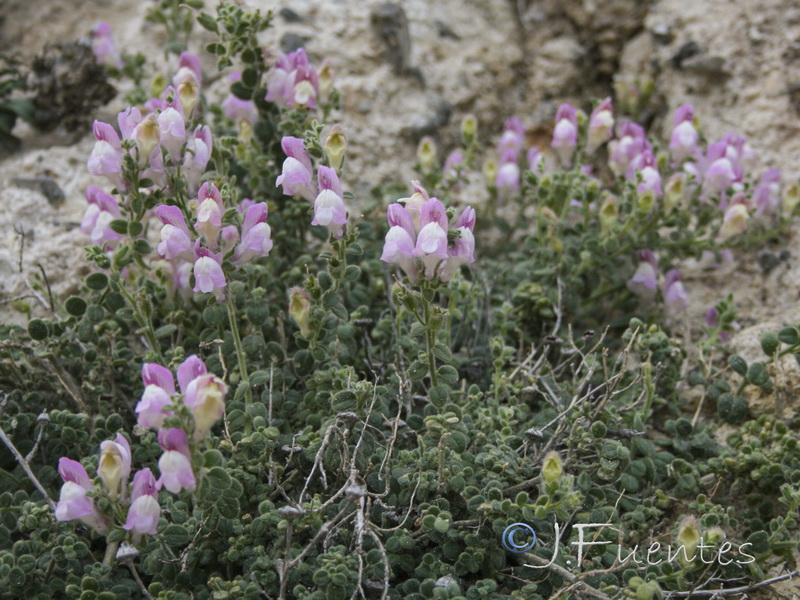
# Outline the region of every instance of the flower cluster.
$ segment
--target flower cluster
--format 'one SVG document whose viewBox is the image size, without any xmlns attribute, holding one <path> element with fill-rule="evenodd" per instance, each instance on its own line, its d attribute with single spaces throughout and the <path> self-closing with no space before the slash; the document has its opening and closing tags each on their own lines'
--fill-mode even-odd
<svg viewBox="0 0 800 600">
<path fill-rule="evenodd" d="M 245 199 L 237 209 L 244 214 L 241 230 L 235 225 L 222 226 L 225 209 L 220 191 L 215 185 L 207 182 L 203 184 L 198 192 L 196 218 L 191 229 L 188 224 L 183 211 L 177 206 L 162 205 L 156 208 L 156 214 L 163 224 L 158 251 L 161 256 L 174 263 L 177 276 L 177 284 L 181 287 L 189 287 L 189 273 L 194 274 L 195 284 L 192 291 L 208 293 L 213 292 L 221 301 L 227 284 L 222 265 L 224 253 L 232 249 L 232 263 L 238 267 L 255 258 L 268 256 L 273 245 L 270 226 L 266 223 L 268 208 L 266 203 L 256 203 Z"/>
<path fill-rule="evenodd" d="M 161 189 L 168 184 L 167 170 L 180 168 L 191 194 L 196 192 L 211 155 L 212 147 L 212 136 L 208 126 L 198 125 L 191 131 L 192 116 L 200 97 L 200 87 L 202 83 L 202 73 L 199 60 L 195 55 L 186 52 L 180 55 L 178 70 L 161 97 L 152 99 L 144 106 L 151 111 L 145 115 L 136 107 L 130 107 L 118 114 L 118 124 L 121 135 L 109 124 L 95 120 L 93 129 L 96 142 L 87 164 L 90 173 L 97 176 L 105 176 L 121 192 L 127 191 L 133 183 L 125 168 L 124 156 L 129 153 L 138 165 L 143 179 L 148 179 Z"/>
<path fill-rule="evenodd" d="M 298 195 L 313 202 L 313 219 L 311 224 L 327 227 L 333 238 L 339 238 L 343 235 L 348 219 L 348 212 L 344 202 L 344 193 L 335 168 L 320 166 L 317 171 L 316 185 L 314 181 L 314 169 L 310 155 L 304 146 L 303 140 L 292 136 L 283 136 L 281 143 L 282 148 L 287 157 L 283 164 L 282 173 L 276 179 L 276 186 L 282 186 L 284 194 L 291 196 Z M 341 163 L 344 150 L 344 142 L 337 142 L 335 152 L 328 152 L 331 164 Z M 332 130 L 328 137 L 344 138 L 343 134 L 340 130 Z M 333 144 L 326 143 L 326 150 Z"/>
<path fill-rule="evenodd" d="M 441 281 L 448 281 L 461 265 L 474 262 L 474 238 L 473 233 L 476 215 L 474 209 L 467 205 L 451 227 L 448 223 L 448 218 L 443 205 L 438 199 L 430 197 L 425 189 L 417 182 L 413 182 L 415 191 L 411 197 L 399 200 L 388 207 L 387 214 L 390 229 L 386 235 L 381 261 L 400 266 L 412 283 L 416 283 L 421 274 L 428 281 L 438 276 Z"/>
<path fill-rule="evenodd" d="M 283 108 L 299 105 L 314 109 L 317 105 L 320 89 L 319 75 L 315 67 L 311 65 L 304 49 L 302 48 L 288 54 L 282 54 L 268 77 L 266 100 L 272 102 Z"/>
<path fill-rule="evenodd" d="M 127 516 L 122 528 L 132 532 L 135 543 L 144 534 L 155 535 L 161 512 L 157 496 L 161 486 L 148 468 L 139 470 L 134 476 L 129 491 L 128 482 L 131 471 L 131 450 L 127 439 L 118 433 L 114 441 L 108 440 L 101 443 L 97 474 L 102 484 L 97 486 L 92 482 L 85 468 L 77 461 L 64 457 L 59 460 L 58 470 L 64 482 L 56 508 L 56 519 L 60 521 L 80 520 L 102 535 L 108 533 L 113 519 L 98 510 L 94 498 L 103 494 L 111 501 L 124 509 Z"/>
<path fill-rule="evenodd" d="M 627 282 L 627 287 L 641 298 L 645 304 L 652 303 L 655 299 L 658 288 L 658 262 L 654 253 L 648 249 L 638 251 L 637 255 L 639 262 L 636 272 Z M 688 296 L 681 280 L 680 270 L 671 268 L 665 275 L 662 293 L 664 304 L 668 313 L 674 315 L 684 311 L 688 305 Z"/>
</svg>

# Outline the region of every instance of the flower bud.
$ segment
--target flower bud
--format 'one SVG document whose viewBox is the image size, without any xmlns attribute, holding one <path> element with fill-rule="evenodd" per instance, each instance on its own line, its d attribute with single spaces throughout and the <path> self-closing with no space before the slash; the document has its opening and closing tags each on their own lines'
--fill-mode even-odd
<svg viewBox="0 0 800 600">
<path fill-rule="evenodd" d="M 477 132 L 477 120 L 475 116 L 470 114 L 464 117 L 461 124 L 461 132 L 464 144 L 468 146 L 476 140 Z"/>
<path fill-rule="evenodd" d="M 296 323 L 300 329 L 301 336 L 306 337 L 310 334 L 311 330 L 310 325 L 310 314 L 311 304 L 309 294 L 303 289 L 298 287 L 294 287 L 289 290 L 289 313 L 291 317 Z"/>
<path fill-rule="evenodd" d="M 335 77 L 335 73 L 331 63 L 329 60 L 325 60 L 322 65 L 318 73 L 318 78 L 320 94 L 320 98 L 323 102 L 327 101 L 333 88 L 333 82 Z"/>
<path fill-rule="evenodd" d="M 487 159 L 483 166 L 482 173 L 488 185 L 492 186 L 495 184 L 498 172 L 498 166 L 495 160 L 491 159 Z"/>
<path fill-rule="evenodd" d="M 552 451 L 545 456 L 542 469 L 542 478 L 545 484 L 549 484 L 557 482 L 560 478 L 563 472 L 562 462 L 559 456 L 555 451 Z"/>
<path fill-rule="evenodd" d="M 717 527 L 712 527 L 706 531 L 705 540 L 711 545 L 716 546 L 726 538 L 726 534 L 721 528 Z"/>
<path fill-rule="evenodd" d="M 337 171 L 340 171 L 343 161 L 346 149 L 347 143 L 346 137 L 342 128 L 338 125 L 334 125 L 327 137 L 324 146 L 324 150 L 329 162 L 330 166 Z"/>
<path fill-rule="evenodd" d="M 146 164 L 149 159 L 152 152 L 160 142 L 160 129 L 157 118 L 155 114 L 150 114 L 136 126 L 133 132 L 133 137 L 135 138 L 138 151 L 138 158 L 140 166 Z"/>
<path fill-rule="evenodd" d="M 424 172 L 429 172 L 433 170 L 436 164 L 437 154 L 437 148 L 434 140 L 430 137 L 427 136 L 422 138 L 419 144 L 417 154 L 417 158 Z"/>
<path fill-rule="evenodd" d="M 618 221 L 619 207 L 617 198 L 613 195 L 606 193 L 605 194 L 600 208 L 599 217 L 601 224 L 601 230 L 602 234 L 606 234 L 611 229 L 612 225 Z"/>
<path fill-rule="evenodd" d="M 781 208 L 784 218 L 790 218 L 793 214 L 800 201 L 800 183 L 795 182 L 786 188 L 782 197 Z"/>
<path fill-rule="evenodd" d="M 682 551 L 678 550 L 677 554 L 680 561 L 684 566 L 688 565 L 693 559 L 700 541 L 700 530 L 698 521 L 693 517 L 686 517 L 681 523 L 678 535 L 678 543 L 686 550 Z"/>
</svg>

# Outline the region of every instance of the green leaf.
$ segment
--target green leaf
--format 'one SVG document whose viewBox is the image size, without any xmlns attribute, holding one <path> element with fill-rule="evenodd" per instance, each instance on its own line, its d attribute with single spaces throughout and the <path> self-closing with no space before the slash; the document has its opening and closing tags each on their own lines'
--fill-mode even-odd
<svg viewBox="0 0 800 600">
<path fill-rule="evenodd" d="M 454 385 L 458 383 L 458 371 L 453 367 L 448 365 L 440 366 L 437 372 L 439 378 L 445 383 L 449 384 Z"/>
<path fill-rule="evenodd" d="M 778 340 L 783 343 L 790 345 L 794 345 L 800 342 L 800 336 L 796 327 L 786 327 L 781 330 L 778 334 Z"/>
<path fill-rule="evenodd" d="M 87 303 L 81 298 L 77 296 L 71 296 L 65 303 L 65 307 L 67 311 L 70 315 L 78 317 L 82 316 L 85 312 L 87 307 Z"/>
<path fill-rule="evenodd" d="M 231 484 L 231 478 L 227 471 L 223 468 L 218 466 L 212 468 L 205 474 L 205 478 L 212 487 L 218 489 L 227 489 Z"/>
<path fill-rule="evenodd" d="M 215 449 L 208 449 L 203 455 L 203 463 L 205 467 L 209 468 L 216 467 L 224 465 L 225 460 L 221 452 Z"/>
<path fill-rule="evenodd" d="M 91 274 L 87 276 L 85 281 L 88 288 L 96 291 L 100 291 L 106 288 L 108 284 L 108 278 L 105 274 L 100 272 L 96 272 Z"/>
<path fill-rule="evenodd" d="M 209 31 L 214 33 L 218 33 L 218 26 L 216 20 L 210 15 L 206 13 L 201 13 L 197 16 L 197 20 L 201 27 Z"/>
<path fill-rule="evenodd" d="M 254 372 L 249 375 L 249 380 L 251 387 L 253 387 L 265 384 L 269 379 L 269 373 L 263 370 L 259 370 Z"/>
<path fill-rule="evenodd" d="M 412 381 L 416 381 L 420 380 L 425 377 L 428 372 L 428 367 L 426 363 L 419 361 L 413 361 L 409 367 L 408 372 L 409 377 Z"/>
<path fill-rule="evenodd" d="M 161 339 L 169 336 L 176 332 L 178 329 L 177 325 L 173 324 L 168 324 L 161 327 L 155 331 L 155 339 Z"/>
<path fill-rule="evenodd" d="M 128 228 L 128 222 L 123 219 L 114 219 L 109 223 L 109 227 L 116 233 L 123 235 L 127 234 Z"/>
<path fill-rule="evenodd" d="M 175 524 L 171 524 L 166 527 L 162 533 L 163 538 L 166 544 L 170 546 L 180 546 L 188 543 L 190 536 L 189 531 L 181 525 Z"/>
<path fill-rule="evenodd" d="M 728 359 L 729 364 L 735 372 L 742 376 L 746 376 L 748 368 L 746 362 L 741 356 L 735 355 L 731 355 Z"/>
<path fill-rule="evenodd" d="M 239 511 L 240 513 L 238 499 L 224 496 L 223 496 L 214 504 L 222 517 L 229 519 L 234 519 L 240 516 Z"/>
</svg>

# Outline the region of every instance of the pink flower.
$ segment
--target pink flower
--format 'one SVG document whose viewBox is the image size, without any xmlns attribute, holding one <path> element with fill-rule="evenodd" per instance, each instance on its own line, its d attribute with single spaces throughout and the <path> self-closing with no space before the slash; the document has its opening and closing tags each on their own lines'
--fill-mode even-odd
<svg viewBox="0 0 800 600">
<path fill-rule="evenodd" d="M 590 116 L 588 130 L 588 138 L 586 150 L 588 154 L 594 153 L 597 148 L 612 137 L 614 124 L 613 109 L 611 98 L 605 98 L 594 110 Z"/>
<path fill-rule="evenodd" d="M 91 31 L 92 43 L 92 49 L 96 60 L 99 64 L 118 69 L 123 67 L 124 63 L 116 47 L 111 30 L 110 25 L 106 22 L 102 21 L 95 24 Z"/>
<path fill-rule="evenodd" d="M 198 56 L 189 52 L 182 52 L 179 57 L 178 69 L 173 78 L 173 85 L 176 89 L 189 78 L 193 78 L 196 82 L 199 88 L 202 86 L 203 79 L 201 62 Z"/>
<path fill-rule="evenodd" d="M 529 149 L 526 157 L 528 165 L 528 169 L 533 172 L 541 170 L 543 168 L 544 158 L 544 154 L 538 149 L 540 148 L 534 146 Z"/>
<path fill-rule="evenodd" d="M 614 140 L 609 143 L 609 166 L 616 175 L 626 175 L 629 179 L 633 178 L 635 171 L 635 160 L 646 150 L 650 150 L 650 143 L 646 140 L 644 131 L 638 124 L 627 122 L 619 126 L 618 140 Z"/>
<path fill-rule="evenodd" d="M 161 142 L 166 148 L 170 158 L 174 164 L 180 163 L 181 157 L 181 151 L 186 138 L 185 124 L 183 115 L 176 108 L 168 107 L 158 115 L 158 123 L 161 133 Z"/>
<path fill-rule="evenodd" d="M 348 220 L 346 208 L 344 204 L 342 188 L 335 170 L 329 167 L 321 166 L 318 171 L 318 180 L 320 192 L 314 202 L 314 216 L 311 224 L 325 226 L 335 238 L 341 237 L 344 231 L 344 227 Z"/>
<path fill-rule="evenodd" d="M 173 375 L 169 369 L 156 363 L 144 363 L 142 369 L 142 379 L 145 386 L 152 385 L 159 387 L 169 394 L 175 394 L 175 385 Z"/>
<path fill-rule="evenodd" d="M 194 418 L 195 424 L 193 437 L 195 442 L 202 440 L 214 424 L 223 416 L 225 406 L 224 402 L 227 388 L 223 381 L 214 375 L 206 374 L 192 380 L 187 387 L 185 397 L 185 403 L 190 409 Z"/>
<path fill-rule="evenodd" d="M 160 429 L 163 425 L 165 418 L 174 414 L 170 410 L 165 410 L 172 402 L 170 394 L 161 387 L 157 385 L 150 384 L 146 386 L 143 394 L 135 409 L 137 416 L 137 423 L 142 426 L 149 428 Z"/>
<path fill-rule="evenodd" d="M 291 107 L 297 105 L 303 105 L 313 109 L 317 107 L 317 99 L 319 95 L 319 77 L 315 68 L 309 62 L 305 49 L 301 48 L 291 53 L 282 55 L 269 75 L 267 81 L 267 94 L 265 99 L 276 104 L 281 107 Z"/>
<path fill-rule="evenodd" d="M 207 373 L 207 369 L 203 360 L 196 355 L 191 355 L 184 360 L 179 367 L 177 373 L 178 380 L 181 393 L 186 393 L 189 385 L 194 379 Z"/>
<path fill-rule="evenodd" d="M 688 306 L 688 296 L 684 287 L 680 279 L 680 271 L 676 269 L 669 270 L 665 276 L 664 293 L 664 301 L 667 312 L 674 314 L 684 311 Z"/>
<path fill-rule="evenodd" d="M 506 120 L 504 126 L 504 131 L 498 143 L 498 154 L 502 155 L 508 152 L 513 155 L 514 161 L 523 147 L 525 139 L 525 130 L 520 118 L 513 117 Z"/>
<path fill-rule="evenodd" d="M 657 198 L 661 198 L 662 194 L 661 178 L 654 158 L 650 151 L 646 151 L 642 156 L 640 167 L 640 174 L 642 179 L 637 188 L 637 192 L 641 195 L 650 192 Z"/>
<path fill-rule="evenodd" d="M 258 120 L 258 113 L 254 102 L 250 100 L 242 100 L 231 93 L 221 104 L 224 114 L 229 118 L 237 122 L 244 121 L 252 125 Z M 229 79 L 232 83 L 241 80 L 241 72 L 238 71 L 230 74 Z"/>
<path fill-rule="evenodd" d="M 416 283 L 421 270 L 429 281 L 438 274 L 443 281 L 447 281 L 461 264 L 474 262 L 474 237 L 472 231 L 475 224 L 475 211 L 470 206 L 464 209 L 451 229 L 448 225 L 447 215 L 443 206 L 438 199 L 428 197 L 427 192 L 415 182 L 415 196 L 419 196 L 419 202 L 410 202 L 414 197 L 404 200 L 408 206 L 404 206 L 399 202 L 389 205 L 387 215 L 390 228 L 386 236 L 381 260 L 390 264 L 397 264 L 405 273 L 412 283 Z M 455 232 L 453 246 L 448 243 L 448 229 Z M 414 214 L 409 209 L 410 205 L 414 207 Z"/>
<path fill-rule="evenodd" d="M 753 195 L 756 208 L 756 216 L 759 217 L 765 214 L 771 214 L 775 213 L 779 210 L 781 202 L 780 191 L 781 172 L 776 169 L 767 169 L 763 174 L 756 187 Z"/>
<path fill-rule="evenodd" d="M 65 483 L 61 488 L 59 501 L 56 506 L 55 514 L 58 521 L 80 520 L 102 535 L 107 532 L 109 524 L 107 519 L 97 512 L 92 500 L 86 493 L 92 491 L 92 484 L 84 467 L 76 461 L 63 457 L 59 461 L 58 471 Z"/>
<path fill-rule="evenodd" d="M 508 196 L 519 190 L 520 186 L 520 169 L 517 160 L 518 153 L 512 150 L 508 150 L 501 156 L 501 163 L 495 180 L 495 184 L 499 192 L 502 197 Z"/>
<path fill-rule="evenodd" d="M 157 497 L 159 485 L 149 469 L 142 469 L 134 476 L 131 494 L 131 503 L 123 529 L 133 531 L 135 535 L 156 535 L 161 512 Z"/>
<path fill-rule="evenodd" d="M 268 256 L 273 246 L 270 227 L 266 222 L 268 211 L 267 203 L 258 203 L 250 206 L 247 210 L 242 228 L 241 241 L 234 255 L 233 262 L 239 265 L 258 257 Z"/>
<path fill-rule="evenodd" d="M 459 150 L 453 150 L 445 161 L 443 168 L 443 172 L 446 177 L 457 177 L 465 160 L 463 153 Z"/>
<path fill-rule="evenodd" d="M 161 230 L 161 241 L 157 248 L 160 255 L 170 260 L 175 260 L 179 258 L 190 260 L 194 259 L 191 233 L 180 209 L 176 206 L 161 205 L 156 210 L 157 217 L 165 224 Z"/>
<path fill-rule="evenodd" d="M 705 195 L 710 196 L 722 195 L 737 179 L 737 175 L 733 165 L 729 158 L 723 157 L 713 162 L 705 173 L 703 185 L 703 191 Z"/>
<path fill-rule="evenodd" d="M 81 231 L 85 234 L 90 236 L 92 242 L 103 247 L 124 237 L 111 229 L 110 222 L 121 217 L 121 213 L 115 198 L 105 193 L 95 186 L 89 186 L 86 191 L 88 206 L 81 223 Z"/>
<path fill-rule="evenodd" d="M 570 166 L 573 153 L 577 145 L 577 133 L 578 125 L 576 111 L 570 104 L 562 104 L 558 109 L 556 116 L 556 122 L 553 139 L 551 146 L 559 157 L 559 159 L 564 166 Z"/>
<path fill-rule="evenodd" d="M 194 226 L 196 230 L 202 234 L 211 249 L 216 249 L 218 245 L 218 235 L 222 225 L 222 219 L 224 212 L 224 207 L 220 192 L 217 187 L 213 184 L 206 182 L 201 187 L 198 194 L 198 207 L 197 218 Z"/>
<path fill-rule="evenodd" d="M 174 428 L 159 431 L 158 440 L 164 451 L 158 462 L 159 470 L 161 474 L 157 482 L 158 487 L 164 487 L 172 493 L 178 493 L 184 489 L 190 492 L 194 491 L 196 487 L 196 479 L 193 472 L 186 433 L 181 429 Z"/>
<path fill-rule="evenodd" d="M 215 255 L 205 248 L 200 248 L 196 243 L 195 252 L 198 257 L 194 265 L 195 286 L 192 291 L 207 293 L 213 292 L 218 299 L 221 299 L 223 295 L 223 290 L 227 285 L 224 273 L 221 266 L 221 254 Z"/>
<path fill-rule="evenodd" d="M 87 168 L 90 174 L 97 176 L 105 175 L 113 185 L 123 191 L 128 187 L 122 175 L 122 162 L 123 152 L 120 137 L 111 125 L 95 120 L 93 126 L 93 131 L 96 141 L 95 145 L 87 162 Z"/>
<path fill-rule="evenodd" d="M 287 157 L 283 164 L 282 174 L 277 177 L 276 186 L 283 186 L 283 193 L 290 196 L 299 195 L 312 202 L 317 192 L 313 184 L 313 168 L 310 156 L 304 147 L 302 139 L 290 136 L 284 136 L 281 141 L 281 146 Z"/>
<path fill-rule="evenodd" d="M 627 287 L 642 299 L 644 303 L 651 303 L 655 298 L 657 290 L 657 271 L 658 267 L 657 260 L 652 251 L 646 249 L 637 252 L 637 256 L 639 260 L 639 264 L 635 273 L 631 279 L 627 282 Z"/>
<path fill-rule="evenodd" d="M 190 195 L 196 193 L 201 179 L 210 158 L 212 150 L 212 137 L 210 128 L 206 125 L 197 127 L 191 136 L 188 136 L 186 143 L 186 151 L 184 155 L 183 165 L 183 169 L 186 176 Z"/>
<path fill-rule="evenodd" d="M 700 157 L 699 140 L 699 135 L 694 125 L 694 119 L 693 108 L 691 104 L 687 104 L 678 108 L 674 117 L 674 125 L 669 146 L 670 152 L 674 161 L 678 163 L 682 162 L 687 159 L 696 159 Z"/>
</svg>

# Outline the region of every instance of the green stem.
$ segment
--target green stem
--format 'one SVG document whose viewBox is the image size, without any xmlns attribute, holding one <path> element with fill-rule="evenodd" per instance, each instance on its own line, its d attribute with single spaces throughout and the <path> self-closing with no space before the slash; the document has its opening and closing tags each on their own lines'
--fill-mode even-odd
<svg viewBox="0 0 800 600">
<path fill-rule="evenodd" d="M 144 316 L 135 300 L 125 287 L 120 277 L 120 280 L 117 282 L 121 293 L 123 295 L 133 311 L 135 320 L 144 331 L 152 350 L 158 355 L 159 362 L 163 363 L 164 359 L 158 344 L 152 322 Z"/>
<path fill-rule="evenodd" d="M 116 556 L 117 550 L 120 542 L 112 542 L 107 544 L 107 545 L 102 564 L 106 566 L 111 567 Z"/>
<path fill-rule="evenodd" d="M 247 416 L 245 420 L 245 435 L 249 435 L 251 431 L 251 416 L 248 410 L 253 401 L 252 392 L 249 385 L 249 379 L 244 352 L 238 328 L 235 311 L 230 299 L 226 304 L 239 366 L 241 381 L 248 385 L 245 394 L 245 412 Z"/>
<path fill-rule="evenodd" d="M 430 325 L 431 318 L 430 302 L 422 294 L 423 312 L 423 324 L 426 328 L 426 340 L 429 369 L 431 377 L 432 387 L 436 387 L 438 384 L 438 375 L 436 371 L 436 367 L 434 351 L 435 341 L 435 333 Z"/>
</svg>

